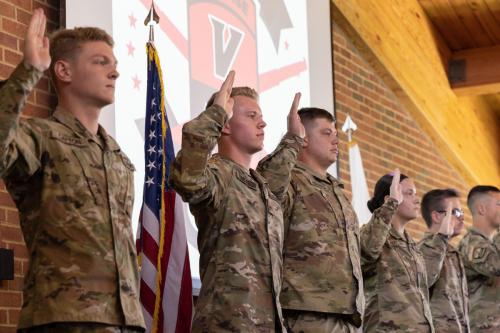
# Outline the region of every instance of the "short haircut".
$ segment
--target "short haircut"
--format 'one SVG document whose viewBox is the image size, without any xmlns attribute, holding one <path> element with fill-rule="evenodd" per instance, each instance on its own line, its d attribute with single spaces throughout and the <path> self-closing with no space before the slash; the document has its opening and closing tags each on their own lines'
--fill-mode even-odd
<svg viewBox="0 0 500 333">
<path fill-rule="evenodd" d="M 0 88 L 2 88 L 5 84 L 7 81 L 8 80 L 0 80 Z"/>
<path fill-rule="evenodd" d="M 231 91 L 231 97 L 241 96 L 245 96 L 254 99 L 255 101 L 259 101 L 259 95 L 255 89 L 248 87 L 244 86 L 242 87 L 233 87 Z M 217 94 L 217 92 L 214 92 L 208 101 L 206 105 L 206 108 L 208 108 L 214 104 L 214 101 Z"/>
<path fill-rule="evenodd" d="M 377 182 L 375 186 L 374 193 L 373 197 L 367 202 L 368 209 L 373 213 L 377 209 L 383 205 L 385 201 L 385 196 L 390 195 L 390 187 L 392 183 L 393 177 L 393 173 L 387 174 L 381 177 Z M 400 182 L 408 178 L 406 175 L 402 174 L 400 176 Z"/>
<path fill-rule="evenodd" d="M 500 192 L 500 191 L 497 187 L 489 185 L 479 185 L 474 187 L 469 191 L 467 199 L 467 204 L 472 214 L 476 214 L 473 208 L 475 203 L 478 198 L 482 196 L 491 192 L 495 193 L 496 192 Z"/>
<path fill-rule="evenodd" d="M 56 77 L 54 71 L 54 64 L 58 61 L 64 59 L 66 60 L 74 56 L 77 52 L 79 48 L 81 48 L 83 43 L 88 42 L 97 42 L 99 41 L 104 42 L 113 48 L 114 43 L 113 38 L 105 31 L 99 28 L 93 27 L 77 27 L 73 29 L 63 29 L 55 31 L 50 38 L 50 53 L 51 59 L 50 74 L 55 83 Z"/>
<path fill-rule="evenodd" d="M 435 189 L 428 192 L 424 194 L 422 198 L 421 207 L 421 213 L 424 220 L 428 228 L 432 228 L 432 211 L 442 211 L 447 209 L 444 204 L 444 200 L 450 198 L 459 198 L 459 194 L 456 190 L 448 188 L 449 189 Z"/>
<path fill-rule="evenodd" d="M 334 117 L 331 113 L 326 110 L 320 108 L 312 107 L 306 107 L 298 110 L 298 114 L 303 124 L 305 125 L 317 119 L 325 119 L 332 123 L 336 121 Z"/>
</svg>

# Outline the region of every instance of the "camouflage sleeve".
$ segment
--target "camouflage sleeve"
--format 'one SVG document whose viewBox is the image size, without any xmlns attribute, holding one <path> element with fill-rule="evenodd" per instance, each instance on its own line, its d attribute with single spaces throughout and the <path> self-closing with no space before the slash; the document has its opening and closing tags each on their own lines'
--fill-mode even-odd
<svg viewBox="0 0 500 333">
<path fill-rule="evenodd" d="M 170 186 L 182 196 L 183 200 L 191 204 L 197 204 L 203 201 L 209 200 L 212 204 L 216 205 L 223 192 L 224 181 L 219 180 L 216 170 L 209 168 L 207 164 L 211 153 L 216 144 L 224 125 L 228 118 L 224 109 L 217 105 L 213 105 L 199 115 L 199 116 L 185 124 L 182 131 L 182 143 L 181 148 L 171 166 L 169 181 Z"/>
<path fill-rule="evenodd" d="M 291 178 L 291 172 L 296 162 L 299 151 L 303 143 L 303 139 L 293 134 L 287 133 L 282 139 L 274 151 L 259 162 L 257 170 L 262 176 L 266 178 L 271 190 L 280 201 L 283 201 L 284 197 L 289 185 Z"/>
<path fill-rule="evenodd" d="M 15 172 L 20 176 L 33 174 L 39 167 L 41 161 L 36 157 L 40 140 L 40 135 L 26 124 L 20 126 L 20 115 L 26 101 L 30 93 L 44 73 L 39 71 L 33 67 L 22 62 L 14 71 L 10 77 L 0 88 L 0 175 L 3 179 L 8 174 Z"/>
<path fill-rule="evenodd" d="M 427 273 L 427 280 L 430 288 L 438 279 L 440 275 L 446 255 L 448 240 L 446 236 L 439 234 L 431 234 L 426 236 L 418 243 L 418 247 L 422 254 L 424 259 Z"/>
<path fill-rule="evenodd" d="M 468 240 L 468 244 L 460 248 L 464 263 L 465 266 L 483 275 L 490 277 L 500 276 L 500 252 L 494 243 L 478 235 L 471 235 Z M 499 243 L 498 239 L 494 239 L 494 242 Z"/>
<path fill-rule="evenodd" d="M 284 239 L 286 239 L 288 234 L 291 216 L 296 193 L 295 188 L 292 181 L 291 181 L 281 203 L 283 213 L 284 235 Z"/>
<path fill-rule="evenodd" d="M 374 211 L 370 220 L 367 224 L 363 225 L 360 232 L 360 241 L 361 247 L 362 265 L 368 264 L 377 261 L 385 243 L 391 227 L 391 219 L 398 206 L 397 200 L 390 198 L 383 205 Z"/>
</svg>

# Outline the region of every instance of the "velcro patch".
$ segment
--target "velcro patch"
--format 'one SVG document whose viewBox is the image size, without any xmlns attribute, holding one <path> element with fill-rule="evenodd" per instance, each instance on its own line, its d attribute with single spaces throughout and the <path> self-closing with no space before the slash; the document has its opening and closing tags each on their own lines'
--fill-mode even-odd
<svg viewBox="0 0 500 333">
<path fill-rule="evenodd" d="M 472 255 L 472 259 L 475 260 L 477 260 L 483 258 L 486 252 L 486 249 L 484 248 L 475 248 L 473 251 Z"/>
</svg>

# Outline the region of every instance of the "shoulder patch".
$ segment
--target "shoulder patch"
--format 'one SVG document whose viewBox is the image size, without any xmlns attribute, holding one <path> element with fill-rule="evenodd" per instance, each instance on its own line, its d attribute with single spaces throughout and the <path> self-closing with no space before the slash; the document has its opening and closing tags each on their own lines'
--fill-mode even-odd
<svg viewBox="0 0 500 333">
<path fill-rule="evenodd" d="M 484 248 L 475 248 L 473 251 L 472 255 L 472 259 L 474 260 L 478 260 L 483 258 L 486 252 L 486 249 Z"/>
</svg>

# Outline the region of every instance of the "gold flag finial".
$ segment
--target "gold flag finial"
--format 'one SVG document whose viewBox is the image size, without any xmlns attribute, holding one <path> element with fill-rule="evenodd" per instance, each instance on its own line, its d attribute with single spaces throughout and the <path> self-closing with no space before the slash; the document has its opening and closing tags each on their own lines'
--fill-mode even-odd
<svg viewBox="0 0 500 333">
<path fill-rule="evenodd" d="M 144 25 L 147 26 L 149 25 L 150 28 L 149 33 L 149 42 L 154 42 L 154 25 L 159 23 L 159 17 L 158 12 L 157 14 L 154 4 L 154 0 L 153 2 L 152 0 L 150 9 L 144 21 Z"/>
</svg>

